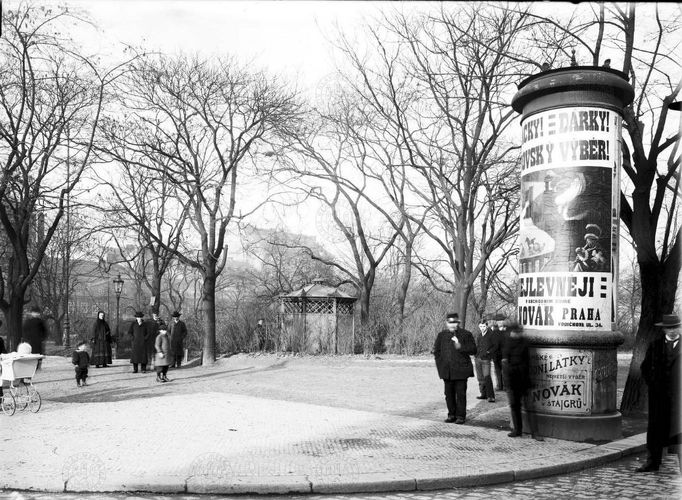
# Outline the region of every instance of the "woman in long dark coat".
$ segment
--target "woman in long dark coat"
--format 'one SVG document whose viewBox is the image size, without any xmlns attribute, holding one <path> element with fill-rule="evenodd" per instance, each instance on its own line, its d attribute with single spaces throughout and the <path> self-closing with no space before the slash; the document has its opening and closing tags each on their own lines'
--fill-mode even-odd
<svg viewBox="0 0 682 500">
<path fill-rule="evenodd" d="M 111 346 L 112 341 L 110 328 L 105 319 L 105 313 L 100 310 L 97 315 L 98 316 L 93 326 L 91 336 L 92 349 L 91 364 L 96 366 L 98 368 L 101 366 L 106 367 L 107 365 L 112 363 Z"/>
<path fill-rule="evenodd" d="M 147 323 L 143 322 L 143 313 L 139 311 L 135 313 L 135 321 L 129 326 L 128 334 L 132 336 L 132 349 L 130 362 L 133 364 L 133 373 L 138 373 L 138 364 L 141 364 L 142 373 L 146 373 L 149 353 L 148 354 L 148 349 L 150 333 Z"/>
</svg>

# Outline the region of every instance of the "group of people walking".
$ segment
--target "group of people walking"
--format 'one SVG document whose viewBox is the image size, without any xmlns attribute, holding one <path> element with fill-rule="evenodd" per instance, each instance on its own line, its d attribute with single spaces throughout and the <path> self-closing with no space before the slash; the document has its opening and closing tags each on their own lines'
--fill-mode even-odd
<svg viewBox="0 0 682 500">
<path fill-rule="evenodd" d="M 460 327 L 460 320 L 457 313 L 447 314 L 445 329 L 440 331 L 437 335 L 433 351 L 439 376 L 443 380 L 446 404 L 448 412 L 446 423 L 464 424 L 466 420 L 466 395 L 468 378 L 474 377 L 474 366 L 479 385 L 480 395 L 476 398 L 495 402 L 495 390 L 507 390 L 511 412 L 513 429 L 508 435 L 513 438 L 523 434 L 523 422 L 521 416 L 521 409 L 531 385 L 529 373 L 530 361 L 528 345 L 521 328 L 517 323 L 508 323 L 502 314 L 480 320 L 479 325 L 479 333 L 474 336 L 471 332 Z M 533 421 L 529 421 L 531 433 L 535 439 L 542 440 L 535 428 Z M 492 372 L 493 365 L 495 369 L 496 387 L 493 383 Z M 470 359 L 474 355 L 474 364 Z"/>
<path fill-rule="evenodd" d="M 142 373 L 147 373 L 147 367 L 153 364 L 157 373 L 157 382 L 168 382 L 167 373 L 170 366 L 180 368 L 184 354 L 184 343 L 188 332 L 185 323 L 180 319 L 181 313 L 177 311 L 172 312 L 172 319 L 170 329 L 164 321 L 159 318 L 157 311 L 153 311 L 152 320 L 147 322 L 143 320 L 144 314 L 139 310 L 135 314 L 135 321 L 130 325 L 128 333 L 132 338 L 132 349 L 130 362 L 133 366 L 133 373 L 138 373 L 138 364 Z"/>
<path fill-rule="evenodd" d="M 147 367 L 153 365 L 157 373 L 157 382 L 168 382 L 167 372 L 170 366 L 180 368 L 184 357 L 184 348 L 187 331 L 185 323 L 180 319 L 181 313 L 177 311 L 173 311 L 170 329 L 159 317 L 157 311 L 152 311 L 152 320 L 144 321 L 144 313 L 138 310 L 127 332 L 132 341 L 131 357 L 130 362 L 133 366 L 133 373 L 139 373 L 138 367 L 141 366 L 141 373 L 147 373 Z M 91 332 L 90 343 L 92 355 L 88 353 L 88 343 L 84 341 L 80 342 L 72 356 L 72 362 L 75 366 L 77 386 L 82 386 L 86 385 L 89 364 L 98 368 L 106 367 L 112 363 L 112 344 L 118 340 L 112 335 L 103 311 L 99 311 Z"/>
</svg>

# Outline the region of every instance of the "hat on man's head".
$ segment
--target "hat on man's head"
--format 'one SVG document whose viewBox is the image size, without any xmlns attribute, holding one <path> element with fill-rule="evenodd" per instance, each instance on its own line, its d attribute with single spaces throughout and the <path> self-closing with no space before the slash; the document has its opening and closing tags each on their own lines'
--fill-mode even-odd
<svg viewBox="0 0 682 500">
<path fill-rule="evenodd" d="M 137 318 L 141 318 L 145 316 L 144 315 L 142 311 L 136 311 L 134 316 Z"/>
<path fill-rule="evenodd" d="M 173 311 L 173 312 L 171 316 L 174 317 L 180 317 L 181 315 L 182 314 L 178 311 L 177 310 Z"/>
<path fill-rule="evenodd" d="M 663 314 L 661 322 L 655 323 L 655 326 L 666 328 L 670 328 L 678 326 L 681 324 L 680 319 L 676 314 Z"/>
<path fill-rule="evenodd" d="M 517 322 L 516 321 L 512 321 L 508 326 L 507 328 L 510 332 L 514 331 L 517 332 L 521 332 L 523 331 L 523 327 Z"/>
<path fill-rule="evenodd" d="M 448 322 L 460 322 L 459 317 L 457 313 L 450 313 L 448 314 L 447 314 L 446 318 Z"/>
</svg>

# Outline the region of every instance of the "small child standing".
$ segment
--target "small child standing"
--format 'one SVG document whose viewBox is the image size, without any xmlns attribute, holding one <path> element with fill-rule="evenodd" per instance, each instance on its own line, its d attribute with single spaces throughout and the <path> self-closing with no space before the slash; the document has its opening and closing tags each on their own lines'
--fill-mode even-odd
<svg viewBox="0 0 682 500">
<path fill-rule="evenodd" d="M 77 346 L 77 350 L 73 352 L 72 358 L 72 362 L 75 366 L 76 379 L 78 387 L 85 386 L 88 373 L 88 368 L 90 361 L 90 357 L 87 351 L 87 344 L 85 341 L 81 341 Z"/>
</svg>

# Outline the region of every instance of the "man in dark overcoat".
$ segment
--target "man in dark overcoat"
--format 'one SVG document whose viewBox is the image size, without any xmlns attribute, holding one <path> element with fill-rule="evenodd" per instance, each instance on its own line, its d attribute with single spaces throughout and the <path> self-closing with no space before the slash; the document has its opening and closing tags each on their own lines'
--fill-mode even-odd
<svg viewBox="0 0 682 500">
<path fill-rule="evenodd" d="M 512 437 L 521 437 L 523 433 L 522 406 L 525 406 L 527 418 L 530 429 L 531 436 L 538 441 L 544 440 L 538 433 L 535 415 L 529 404 L 529 391 L 532 384 L 530 376 L 530 354 L 528 340 L 524 337 L 522 327 L 517 323 L 513 322 L 507 328 L 508 336 L 502 347 L 502 360 L 503 372 L 514 429 L 507 436 Z"/>
<path fill-rule="evenodd" d="M 181 313 L 177 310 L 172 313 L 173 320 L 170 329 L 170 341 L 171 367 L 175 367 L 180 368 L 184 354 L 184 342 L 187 335 L 187 329 L 185 323 L 180 319 Z"/>
<path fill-rule="evenodd" d="M 444 381 L 444 391 L 448 412 L 448 416 L 445 422 L 449 423 L 464 424 L 466 417 L 466 401 L 467 379 L 474 375 L 471 357 L 476 351 L 476 346 L 472 334 L 468 331 L 459 327 L 460 323 L 458 314 L 452 313 L 447 315 L 446 322 L 446 328 L 438 333 L 434 345 L 434 355 L 439 377 Z"/>
<path fill-rule="evenodd" d="M 149 354 L 148 350 L 149 346 L 149 339 L 151 335 L 151 331 L 147 323 L 143 321 L 144 314 L 140 311 L 135 312 L 135 321 L 129 326 L 128 334 L 132 336 L 132 349 L 130 362 L 133 364 L 133 373 L 138 373 L 138 364 L 141 364 L 142 373 L 146 373 Z"/>
<path fill-rule="evenodd" d="M 641 373 L 648 387 L 648 412 L 647 445 L 648 457 L 646 463 L 635 472 L 646 472 L 657 471 L 660 467 L 664 446 L 677 446 L 679 466 L 682 472 L 682 451 L 680 447 L 681 422 L 680 403 L 680 398 L 682 366 L 680 362 L 680 333 L 681 323 L 679 317 L 673 314 L 663 315 L 661 322 L 654 324 L 662 329 L 663 334 L 650 343 L 647 349 L 644 360 L 641 365 Z"/>
<path fill-rule="evenodd" d="M 24 322 L 22 326 L 22 341 L 30 344 L 32 354 L 43 354 L 44 350 L 44 343 L 48 334 L 47 326 L 41 317 L 41 309 L 35 306 L 29 310 L 29 316 Z M 42 363 L 42 359 L 38 360 L 37 368 L 40 369 Z"/>
</svg>

